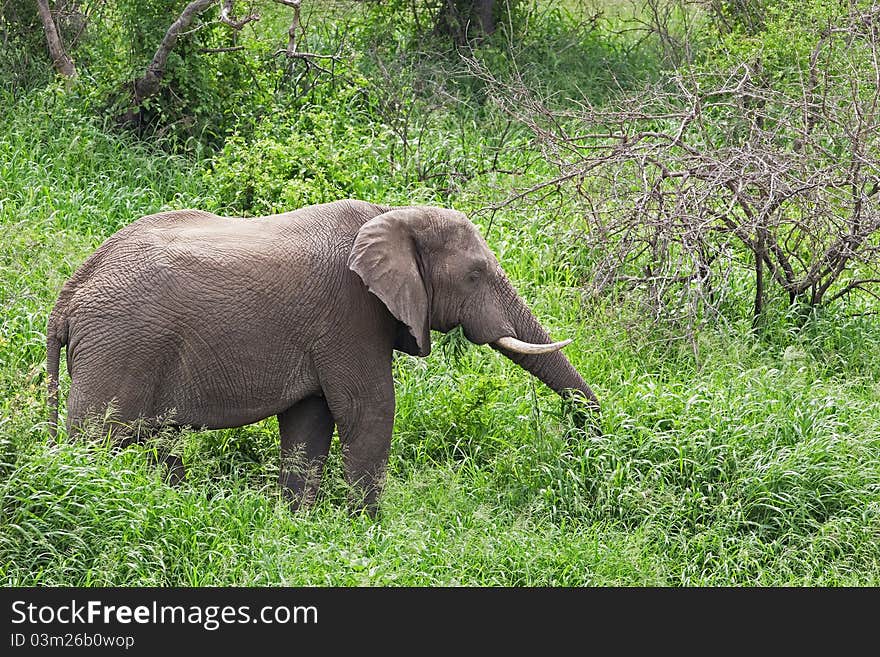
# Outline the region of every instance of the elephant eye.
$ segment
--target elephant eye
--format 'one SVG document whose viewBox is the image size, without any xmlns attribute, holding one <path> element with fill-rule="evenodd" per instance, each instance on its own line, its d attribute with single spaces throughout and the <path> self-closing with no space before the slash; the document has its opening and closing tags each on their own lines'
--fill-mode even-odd
<svg viewBox="0 0 880 657">
<path fill-rule="evenodd" d="M 479 270 L 472 270 L 467 276 L 468 283 L 475 284 L 480 281 L 481 273 Z"/>
</svg>

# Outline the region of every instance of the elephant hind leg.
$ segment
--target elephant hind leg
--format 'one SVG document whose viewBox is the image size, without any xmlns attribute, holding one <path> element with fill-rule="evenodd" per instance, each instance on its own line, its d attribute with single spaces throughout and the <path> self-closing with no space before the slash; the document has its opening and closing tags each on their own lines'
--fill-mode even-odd
<svg viewBox="0 0 880 657">
<path fill-rule="evenodd" d="M 141 418 L 132 422 L 126 423 L 116 421 L 104 424 L 105 430 L 110 427 L 110 435 L 116 448 L 123 449 L 132 445 L 141 445 L 146 452 L 149 463 L 160 470 L 164 475 L 164 480 L 172 486 L 179 486 L 186 478 L 186 471 L 182 458 L 175 451 L 175 446 L 180 440 L 181 427 L 174 424 L 165 424 L 160 419 L 148 420 Z"/>
<path fill-rule="evenodd" d="M 323 396 L 311 396 L 303 399 L 278 415 L 281 450 L 281 466 L 279 480 L 283 494 L 294 510 L 311 504 L 315 499 L 321 480 L 335 425 L 333 417 Z"/>
<path fill-rule="evenodd" d="M 169 483 L 173 486 L 179 486 L 186 478 L 186 471 L 182 460 L 179 456 L 171 454 L 165 457 L 164 462 L 167 469 L 167 476 Z"/>
<path fill-rule="evenodd" d="M 152 465 L 164 468 L 166 481 L 175 487 L 187 478 L 182 458 L 172 452 L 174 441 L 178 438 L 180 427 L 161 418 L 149 420 L 142 418 L 131 421 L 125 421 L 115 398 L 108 404 L 95 404 L 87 405 L 81 401 L 82 395 L 72 396 L 73 402 L 68 404 L 67 430 L 69 438 L 76 439 L 80 436 L 85 436 L 93 440 L 108 441 L 113 450 L 120 450 L 134 444 L 141 444 L 147 447 L 148 459 Z"/>
<path fill-rule="evenodd" d="M 149 451 L 150 462 L 157 467 L 164 467 L 165 471 L 165 478 L 168 483 L 173 486 L 179 486 L 186 478 L 186 471 L 182 460 L 179 456 L 169 453 L 156 453 Z"/>
</svg>

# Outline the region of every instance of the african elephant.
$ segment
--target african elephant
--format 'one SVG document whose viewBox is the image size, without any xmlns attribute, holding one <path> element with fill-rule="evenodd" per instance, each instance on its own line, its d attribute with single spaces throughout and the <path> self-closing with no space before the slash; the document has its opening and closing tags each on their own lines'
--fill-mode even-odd
<svg viewBox="0 0 880 657">
<path fill-rule="evenodd" d="M 390 445 L 395 406 L 392 366 L 393 349 L 424 357 L 431 351 L 430 330 L 446 332 L 460 325 L 470 342 L 494 347 L 566 398 L 579 398 L 588 417 L 598 406 L 596 395 L 559 350 L 566 342 L 554 343 L 513 288 L 476 226 L 458 211 L 430 206 L 385 207 L 358 200 L 341 200 L 281 214 L 246 219 L 221 216 L 198 210 L 169 211 L 141 217 L 106 240 L 64 284 L 47 325 L 47 365 L 52 436 L 57 428 L 60 348 L 65 345 L 70 384 L 66 427 L 72 435 L 87 417 L 114 402 L 114 420 L 212 429 L 242 426 L 277 414 L 282 457 L 298 454 L 312 467 L 282 467 L 279 484 L 293 507 L 313 501 L 335 427 L 339 432 L 346 478 L 361 498 L 354 507 L 375 514 Z"/>
</svg>

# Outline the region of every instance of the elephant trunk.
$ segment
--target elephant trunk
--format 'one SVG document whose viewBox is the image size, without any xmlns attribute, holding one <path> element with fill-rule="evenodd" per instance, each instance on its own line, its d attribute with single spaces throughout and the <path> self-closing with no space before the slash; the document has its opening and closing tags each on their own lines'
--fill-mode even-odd
<svg viewBox="0 0 880 657">
<path fill-rule="evenodd" d="M 566 399 L 579 397 L 591 411 L 599 411 L 598 400 L 589 386 L 560 350 L 567 342 L 555 343 L 513 288 L 509 281 L 503 280 L 500 295 L 507 311 L 508 321 L 516 333 L 514 342 L 502 339 L 492 343 L 492 347 L 535 376 L 562 397 Z M 547 353 L 541 353 L 540 349 L 519 348 L 518 342 L 527 343 L 532 346 L 545 344 L 549 349 Z"/>
</svg>

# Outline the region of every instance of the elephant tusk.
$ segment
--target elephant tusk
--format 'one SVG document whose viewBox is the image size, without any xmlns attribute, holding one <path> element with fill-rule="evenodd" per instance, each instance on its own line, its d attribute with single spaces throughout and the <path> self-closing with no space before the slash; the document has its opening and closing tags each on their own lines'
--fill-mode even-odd
<svg viewBox="0 0 880 657">
<path fill-rule="evenodd" d="M 551 353 L 559 350 L 572 342 L 571 338 L 563 341 L 546 344 L 539 344 L 524 342 L 512 337 L 503 337 L 494 342 L 495 344 L 509 351 L 522 354 L 540 354 Z"/>
</svg>

